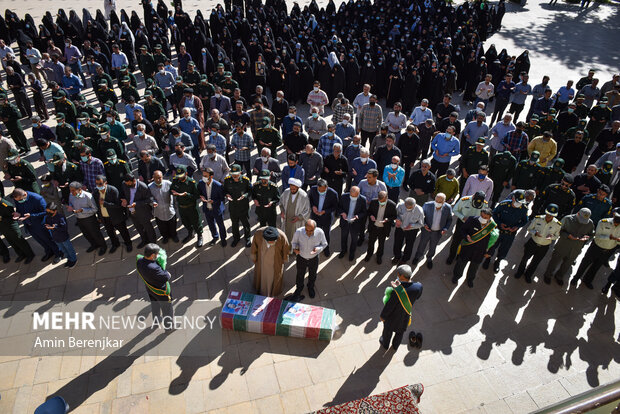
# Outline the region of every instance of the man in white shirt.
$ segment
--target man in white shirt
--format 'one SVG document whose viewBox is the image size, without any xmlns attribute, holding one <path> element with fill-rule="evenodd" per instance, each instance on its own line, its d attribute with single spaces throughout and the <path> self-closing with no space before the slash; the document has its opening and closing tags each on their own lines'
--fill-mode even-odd
<svg viewBox="0 0 620 414">
<path fill-rule="evenodd" d="M 304 228 L 300 228 L 295 231 L 292 241 L 292 245 L 293 251 L 296 255 L 296 266 L 297 270 L 296 277 L 296 289 L 291 299 L 293 302 L 297 302 L 304 298 L 301 294 L 303 289 L 306 270 L 308 268 L 309 276 L 307 285 L 310 298 L 314 298 L 316 293 L 314 287 L 317 275 L 319 260 L 319 253 L 328 246 L 323 230 L 317 227 L 316 222 L 311 219 L 306 220 Z"/>
<path fill-rule="evenodd" d="M 369 102 L 370 98 L 370 94 L 371 86 L 368 84 L 363 84 L 363 92 L 359 93 L 355 98 L 353 102 L 353 105 L 356 110 L 356 127 L 359 127 L 358 122 L 360 112 L 363 106 Z"/>
<path fill-rule="evenodd" d="M 402 104 L 400 102 L 396 102 L 393 107 L 393 112 L 389 112 L 385 120 L 386 125 L 387 124 L 389 132 L 393 133 L 398 137 L 406 126 L 407 121 L 407 117 L 401 112 L 402 108 Z"/>
<path fill-rule="evenodd" d="M 490 98 L 494 95 L 494 86 L 491 82 L 492 78 L 492 74 L 488 74 L 485 76 L 485 80 L 479 83 L 475 91 L 475 95 L 477 96 L 475 103 L 482 102 L 487 106 Z"/>
</svg>

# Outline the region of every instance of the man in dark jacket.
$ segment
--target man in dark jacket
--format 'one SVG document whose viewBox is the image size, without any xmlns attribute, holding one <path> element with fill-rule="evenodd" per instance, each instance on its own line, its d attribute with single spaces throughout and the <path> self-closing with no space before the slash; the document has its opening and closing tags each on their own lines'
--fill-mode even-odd
<svg viewBox="0 0 620 414">
<path fill-rule="evenodd" d="M 160 319 L 160 317 L 167 317 L 171 318 L 174 316 L 171 301 L 171 297 L 170 284 L 171 274 L 165 270 L 165 261 L 158 260 L 158 256 L 160 252 L 160 247 L 154 243 L 150 243 L 145 246 L 144 257 L 138 259 L 136 264 L 138 273 L 145 284 L 151 304 L 153 319 Z"/>
<path fill-rule="evenodd" d="M 166 172 L 166 168 L 162 160 L 155 156 L 148 153 L 148 152 L 144 150 L 140 152 L 140 159 L 138 162 L 138 173 L 140 180 L 148 184 L 153 180 L 153 173 L 158 170 L 162 172 Z"/>
<path fill-rule="evenodd" d="M 397 217 L 396 208 L 396 204 L 391 200 L 389 200 L 385 191 L 379 191 L 377 199 L 371 201 L 368 210 L 367 214 L 369 218 L 368 225 L 368 229 L 369 237 L 367 254 L 364 260 L 368 262 L 373 255 L 375 239 L 378 243 L 376 260 L 378 265 L 382 263 L 382 257 L 384 250 L 385 239 L 390 235 L 391 229 Z"/>
<path fill-rule="evenodd" d="M 157 237 L 151 221 L 153 217 L 152 207 L 153 199 L 152 195 L 146 184 L 138 180 L 131 174 L 125 175 L 121 198 L 121 203 L 122 207 L 126 207 L 133 223 L 141 237 L 142 241 L 137 248 L 141 248 L 145 246 L 149 243 L 156 243 Z"/>
<path fill-rule="evenodd" d="M 412 271 L 410 265 L 401 265 L 396 270 L 397 276 L 397 280 L 393 282 L 388 299 L 388 290 L 386 290 L 385 304 L 380 316 L 383 323 L 383 330 L 382 335 L 379 341 L 383 348 L 388 349 L 391 340 L 393 350 L 396 350 L 400 344 L 405 331 L 411 323 L 411 315 L 413 303 L 422 295 L 423 287 L 421 283 L 411 281 L 412 275 Z M 417 337 L 417 342 L 421 344 L 422 336 L 418 332 Z"/>
<path fill-rule="evenodd" d="M 462 234 L 462 239 L 460 245 L 460 250 L 456 264 L 453 271 L 452 281 L 455 285 L 464 273 L 465 267 L 469 261 L 469 267 L 467 273 L 467 286 L 471 288 L 478 269 L 484 258 L 489 256 L 487 253 L 489 240 L 492 231 L 497 225 L 491 220 L 493 212 L 490 208 L 485 207 L 481 211 L 479 216 L 475 217 L 469 217 L 465 222 L 460 230 Z"/>
<path fill-rule="evenodd" d="M 337 211 L 339 204 L 339 194 L 333 189 L 329 187 L 327 181 L 323 179 L 319 179 L 316 186 L 312 186 L 309 191 L 308 194 L 309 199 L 312 210 L 310 218 L 316 221 L 318 227 L 322 229 L 325 235 L 328 245 L 324 250 L 324 255 L 329 258 L 330 252 L 329 246 L 330 240 L 330 230 L 332 222 L 332 215 Z"/>
<path fill-rule="evenodd" d="M 343 258 L 349 251 L 349 263 L 354 260 L 357 243 L 358 238 L 366 219 L 367 207 L 366 198 L 360 194 L 360 189 L 356 186 L 352 186 L 349 193 L 343 194 L 340 198 L 340 202 L 338 212 L 340 216 L 341 242 L 341 252 L 338 257 Z M 350 236 L 350 249 L 347 245 L 349 234 Z"/>
<path fill-rule="evenodd" d="M 132 241 L 126 225 L 126 217 L 124 209 L 121 204 L 121 199 L 117 188 L 108 184 L 105 176 L 101 175 L 96 177 L 96 183 L 97 191 L 93 191 L 93 197 L 99 209 L 98 215 L 102 220 L 107 234 L 110 239 L 112 246 L 109 252 L 114 253 L 120 247 L 120 243 L 115 231 L 118 231 L 123 239 L 128 253 L 132 251 Z"/>
</svg>

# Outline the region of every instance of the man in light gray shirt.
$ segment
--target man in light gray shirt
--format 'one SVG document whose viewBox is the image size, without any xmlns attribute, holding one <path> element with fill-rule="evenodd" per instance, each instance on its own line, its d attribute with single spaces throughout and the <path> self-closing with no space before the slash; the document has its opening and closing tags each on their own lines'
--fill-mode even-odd
<svg viewBox="0 0 620 414">
<path fill-rule="evenodd" d="M 394 257 L 391 262 L 394 264 L 403 264 L 408 262 L 411 257 L 415 240 L 420 228 L 424 227 L 424 214 L 422 208 L 418 205 L 413 197 L 407 197 L 404 201 L 400 201 L 396 208 L 397 214 L 394 244 L 393 249 Z M 403 241 L 404 243 L 404 255 L 403 252 Z"/>
<path fill-rule="evenodd" d="M 223 183 L 224 178 L 228 175 L 230 170 L 227 162 L 223 155 L 217 154 L 215 145 L 209 143 L 206 147 L 207 151 L 206 155 L 202 157 L 200 164 L 200 169 L 203 171 L 210 167 L 214 172 L 213 179 L 221 183 Z"/>
<path fill-rule="evenodd" d="M 91 252 L 99 248 L 99 256 L 105 255 L 107 248 L 106 243 L 100 229 L 99 223 L 96 216 L 98 208 L 93 198 L 92 194 L 82 189 L 82 184 L 78 182 L 72 182 L 69 186 L 70 192 L 67 210 L 74 213 L 77 218 L 77 224 L 84 236 L 91 245 L 86 252 Z"/>
<path fill-rule="evenodd" d="M 173 197 L 170 191 L 171 181 L 163 179 L 163 173 L 160 171 L 155 171 L 153 175 L 153 180 L 148 186 L 154 199 L 153 208 L 153 214 L 163 239 L 163 244 L 167 243 L 171 238 L 175 243 L 179 241 L 176 228 L 176 213 L 174 208 Z"/>
<path fill-rule="evenodd" d="M 305 223 L 304 228 L 300 228 L 295 231 L 291 244 L 293 251 L 296 255 L 296 266 L 297 270 L 296 277 L 296 289 L 291 300 L 298 303 L 304 297 L 300 294 L 303 290 L 306 270 L 308 268 L 309 276 L 307 285 L 310 298 L 315 298 L 315 292 L 314 285 L 316 280 L 319 261 L 319 253 L 328 246 L 323 230 L 317 227 L 316 222 L 309 218 Z"/>
<path fill-rule="evenodd" d="M 175 146 L 175 152 L 170 155 L 169 162 L 170 170 L 174 172 L 179 165 L 185 165 L 188 169 L 188 174 L 191 176 L 197 169 L 197 165 L 195 161 L 192 156 L 185 152 L 185 145 L 181 142 L 177 142 Z M 191 167 L 191 171 L 189 170 Z"/>
</svg>

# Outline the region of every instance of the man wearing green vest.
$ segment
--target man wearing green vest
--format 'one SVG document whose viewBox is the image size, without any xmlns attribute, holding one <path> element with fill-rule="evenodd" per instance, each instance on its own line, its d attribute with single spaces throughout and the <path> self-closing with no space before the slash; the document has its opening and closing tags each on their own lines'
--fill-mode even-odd
<svg viewBox="0 0 620 414">
<path fill-rule="evenodd" d="M 172 323 L 172 319 L 174 315 L 171 299 L 171 291 L 170 284 L 171 274 L 165 270 L 166 266 L 166 252 L 154 243 L 150 243 L 145 246 L 144 255 L 138 255 L 136 266 L 139 277 L 144 282 L 151 305 L 153 320 L 160 320 L 161 324 L 167 327 Z"/>
<path fill-rule="evenodd" d="M 383 324 L 383 330 L 382 335 L 379 341 L 382 347 L 387 350 L 391 340 L 392 348 L 396 351 L 402 340 L 404 334 L 411 322 L 411 316 L 413 303 L 421 296 L 423 288 L 421 283 L 416 282 L 412 282 L 412 271 L 410 265 L 400 265 L 396 271 L 398 280 L 391 282 L 391 286 L 386 289 L 383 301 L 384 307 L 381 313 L 380 317 Z M 422 341 L 422 334 L 418 333 L 410 336 L 410 342 L 420 348 Z"/>
</svg>

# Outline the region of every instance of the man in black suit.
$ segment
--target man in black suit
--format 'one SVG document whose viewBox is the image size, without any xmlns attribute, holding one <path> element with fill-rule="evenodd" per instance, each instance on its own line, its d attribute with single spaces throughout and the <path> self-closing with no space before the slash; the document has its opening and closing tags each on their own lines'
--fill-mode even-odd
<svg viewBox="0 0 620 414">
<path fill-rule="evenodd" d="M 106 231 L 111 242 L 112 246 L 109 252 L 113 253 L 120 247 L 120 243 L 115 231 L 118 231 L 123 239 L 127 252 L 132 252 L 132 241 L 126 225 L 126 217 L 124 208 L 121 205 L 121 201 L 118 189 L 113 186 L 108 184 L 105 176 L 99 174 L 95 181 L 97 190 L 92 193 L 99 210 L 98 215 L 102 220 Z"/>
<path fill-rule="evenodd" d="M 388 195 L 386 191 L 379 191 L 378 198 L 371 201 L 367 212 L 369 218 L 368 227 L 369 238 L 367 254 L 364 260 L 367 263 L 371 258 L 374 251 L 374 244 L 377 239 L 378 242 L 377 254 L 376 258 L 377 264 L 381 264 L 385 241 L 389 235 L 397 217 L 396 205 L 393 201 L 388 199 Z"/>
<path fill-rule="evenodd" d="M 338 193 L 333 189 L 328 187 L 328 182 L 324 179 L 319 179 L 316 186 L 312 186 L 308 194 L 312 210 L 310 218 L 316 221 L 318 227 L 322 229 L 326 237 L 328 245 L 326 249 L 324 249 L 324 255 L 329 258 L 330 252 L 329 246 L 330 240 L 330 230 L 332 222 L 332 214 L 338 210 L 339 200 Z"/>
<path fill-rule="evenodd" d="M 367 214 L 366 198 L 360 194 L 360 189 L 356 186 L 352 186 L 349 193 L 344 193 L 340 198 L 340 200 L 338 212 L 340 216 L 341 242 L 341 252 L 338 257 L 342 259 L 349 250 L 349 261 L 352 262 L 354 260 L 357 241 Z M 350 236 L 350 249 L 347 248 L 347 243 Z"/>
<path fill-rule="evenodd" d="M 142 240 L 138 247 L 141 248 L 145 246 L 149 243 L 156 243 L 157 237 L 154 228 L 151 222 L 153 215 L 152 208 L 153 198 L 151 193 L 146 184 L 137 180 L 132 174 L 128 174 L 124 177 L 123 190 L 121 197 L 121 205 L 127 209 L 134 225 L 140 235 Z"/>
<path fill-rule="evenodd" d="M 222 184 L 213 179 L 214 173 L 213 169 L 208 167 L 202 171 L 203 179 L 197 185 L 202 203 L 202 207 L 204 215 L 212 235 L 212 239 L 209 243 L 210 246 L 216 244 L 221 238 L 221 244 L 223 248 L 227 245 L 226 236 L 227 234 L 223 219 L 223 215 L 225 210 L 225 195 Z"/>
<path fill-rule="evenodd" d="M 138 273 L 145 284 L 149 298 L 151 302 L 152 312 L 154 320 L 163 317 L 168 317 L 173 318 L 174 314 L 171 301 L 170 281 L 171 277 L 170 273 L 165 270 L 165 261 L 158 260 L 158 256 L 161 248 L 155 243 L 150 243 L 145 246 L 144 257 L 138 259 L 136 264 Z M 166 319 L 161 323 L 170 323 L 170 319 Z"/>
<path fill-rule="evenodd" d="M 380 315 L 381 320 L 384 325 L 382 335 L 379 341 L 383 348 L 388 349 L 391 339 L 392 347 L 395 351 L 400 344 L 404 334 L 411 322 L 411 315 L 413 304 L 421 296 L 423 289 L 422 284 L 417 282 L 412 282 L 412 271 L 410 265 L 401 265 L 396 270 L 397 276 L 397 280 L 391 283 L 391 288 L 386 289 L 386 295 L 384 298 L 384 307 Z M 421 346 L 422 336 L 419 332 L 415 337 L 418 347 Z"/>
<path fill-rule="evenodd" d="M 158 170 L 164 173 L 168 170 L 167 169 L 161 159 L 148 153 L 145 149 L 140 152 L 140 158 L 138 162 L 138 171 L 139 179 L 147 184 L 153 181 L 153 173 Z"/>
</svg>

